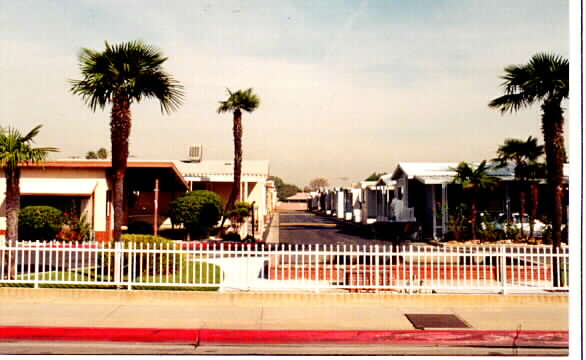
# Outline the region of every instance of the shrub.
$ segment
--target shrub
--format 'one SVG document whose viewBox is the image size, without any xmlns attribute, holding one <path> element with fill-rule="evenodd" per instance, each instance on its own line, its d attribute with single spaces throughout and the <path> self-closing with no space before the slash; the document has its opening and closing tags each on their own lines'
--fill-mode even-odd
<svg viewBox="0 0 586 360">
<path fill-rule="evenodd" d="M 132 259 L 134 270 L 134 275 L 137 277 L 145 275 L 161 275 L 172 274 L 181 269 L 181 265 L 185 263 L 186 259 L 178 253 L 142 253 L 138 252 Z M 151 235 L 135 234 L 122 234 L 121 240 L 123 249 L 129 249 L 134 245 L 134 249 L 150 249 L 177 250 L 181 248 L 171 240 L 161 237 Z M 109 268 L 110 274 L 114 274 L 115 261 L 113 252 L 108 252 L 108 256 L 103 265 Z M 130 271 L 129 265 L 130 263 L 128 253 L 124 253 L 122 271 L 124 276 L 128 275 Z M 175 264 L 175 269 L 172 265 Z"/>
<path fill-rule="evenodd" d="M 171 203 L 171 219 L 174 224 L 182 224 L 189 233 L 193 236 L 207 236 L 211 228 L 218 223 L 222 214 L 221 197 L 216 193 L 204 190 L 198 190 L 187 193 L 185 196 L 178 198 Z"/>
<path fill-rule="evenodd" d="M 225 216 L 230 219 L 231 225 L 234 231 L 237 231 L 251 214 L 252 210 L 252 205 L 246 202 L 238 201 L 234 203 L 234 208 L 226 212 Z"/>
<path fill-rule="evenodd" d="M 229 232 L 221 236 L 224 241 L 237 242 L 241 241 L 241 236 L 237 233 L 233 232 Z"/>
<path fill-rule="evenodd" d="M 83 215 L 79 216 L 75 214 L 65 213 L 63 215 L 63 224 L 60 232 L 56 236 L 56 240 L 75 241 L 85 241 L 90 240 L 90 236 L 91 228 L 87 221 L 87 218 L 85 212 Z"/>
<path fill-rule="evenodd" d="M 466 238 L 470 237 L 470 233 L 471 229 L 470 224 L 468 218 L 468 213 L 467 208 L 463 203 L 451 211 L 448 216 L 448 234 L 447 239 L 452 240 L 461 241 Z"/>
<path fill-rule="evenodd" d="M 27 206 L 20 211 L 19 216 L 19 232 L 21 239 L 32 240 L 51 240 L 55 239 L 57 234 L 60 232 L 65 221 L 63 214 L 59 209 L 49 206 Z"/>
</svg>

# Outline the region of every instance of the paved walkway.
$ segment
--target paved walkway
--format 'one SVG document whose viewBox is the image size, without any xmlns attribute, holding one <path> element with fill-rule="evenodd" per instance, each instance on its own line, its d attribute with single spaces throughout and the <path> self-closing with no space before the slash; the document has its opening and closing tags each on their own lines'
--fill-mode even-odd
<svg viewBox="0 0 586 360">
<path fill-rule="evenodd" d="M 256 293 L 234 293 L 198 292 L 0 288 L 0 341 L 10 339 L 86 339 L 108 339 L 116 341 L 174 341 L 195 336 L 213 343 L 297 343 L 322 341 L 338 343 L 382 343 L 386 342 L 440 344 L 447 342 L 462 344 L 510 344 L 515 339 L 543 346 L 568 346 L 568 305 L 566 296 L 546 295 L 414 295 L 366 294 Z M 416 330 L 405 314 L 453 314 L 465 322 L 470 328 L 460 329 L 429 328 Z"/>
</svg>

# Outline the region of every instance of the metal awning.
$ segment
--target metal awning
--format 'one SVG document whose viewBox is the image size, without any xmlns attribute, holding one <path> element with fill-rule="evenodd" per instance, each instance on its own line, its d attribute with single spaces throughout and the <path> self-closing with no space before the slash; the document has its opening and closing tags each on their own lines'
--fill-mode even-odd
<svg viewBox="0 0 586 360">
<path fill-rule="evenodd" d="M 91 196 L 95 189 L 97 184 L 96 179 L 46 179 L 40 178 L 38 179 L 21 179 L 20 187 L 21 195 L 46 195 L 55 196 L 59 195 L 74 196 Z"/>
<path fill-rule="evenodd" d="M 452 176 L 415 176 L 416 179 L 424 184 L 449 184 L 453 182 L 454 177 Z"/>
</svg>

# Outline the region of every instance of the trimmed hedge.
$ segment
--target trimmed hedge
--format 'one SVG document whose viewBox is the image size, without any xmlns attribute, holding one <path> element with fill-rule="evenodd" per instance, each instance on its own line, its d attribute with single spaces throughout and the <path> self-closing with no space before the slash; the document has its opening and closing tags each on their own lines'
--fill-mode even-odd
<svg viewBox="0 0 586 360">
<path fill-rule="evenodd" d="M 57 234 L 62 230 L 62 227 L 66 220 L 61 210 L 50 206 L 28 206 L 19 211 L 19 230 L 20 238 L 24 240 L 51 240 L 55 239 Z"/>
</svg>

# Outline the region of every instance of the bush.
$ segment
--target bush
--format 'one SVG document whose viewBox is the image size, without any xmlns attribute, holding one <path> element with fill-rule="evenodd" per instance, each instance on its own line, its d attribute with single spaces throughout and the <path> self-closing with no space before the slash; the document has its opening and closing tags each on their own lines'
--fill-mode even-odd
<svg viewBox="0 0 586 360">
<path fill-rule="evenodd" d="M 232 232 L 228 232 L 222 236 L 222 239 L 225 241 L 235 242 L 239 242 L 241 241 L 241 237 L 238 233 Z"/>
<path fill-rule="evenodd" d="M 85 214 L 79 216 L 75 214 L 64 213 L 63 216 L 64 223 L 61 228 L 61 230 L 56 236 L 56 240 L 75 241 L 85 241 L 90 240 L 91 227 L 87 222 Z"/>
<path fill-rule="evenodd" d="M 174 270 L 178 272 L 186 261 L 180 254 L 174 253 L 137 253 L 132 259 L 134 270 L 134 275 L 137 277 L 147 275 L 160 275 L 173 274 Z M 161 237 L 151 235 L 133 234 L 122 234 L 121 240 L 123 249 L 129 249 L 134 245 L 134 249 L 162 249 L 177 250 L 181 248 L 171 240 Z M 110 269 L 110 274 L 114 274 L 114 252 L 108 252 L 107 259 L 104 260 L 104 265 Z M 123 256 L 123 266 L 122 271 L 124 276 L 129 275 L 129 257 L 127 252 Z M 175 269 L 172 267 L 175 262 Z"/>
<path fill-rule="evenodd" d="M 226 212 L 225 216 L 230 219 L 231 226 L 235 232 L 239 230 L 239 229 L 249 216 L 251 216 L 252 209 L 252 205 L 246 202 L 238 201 L 234 203 L 234 208 Z"/>
<path fill-rule="evenodd" d="M 21 239 L 30 240 L 53 240 L 62 229 L 65 219 L 61 210 L 50 206 L 27 206 L 20 211 L 19 216 L 19 233 Z"/>
<path fill-rule="evenodd" d="M 171 219 L 173 223 L 183 225 L 190 235 L 195 236 L 207 236 L 211 228 L 218 223 L 222 214 L 221 197 L 216 193 L 204 190 L 197 190 L 187 193 L 186 195 L 175 200 L 171 204 Z"/>
</svg>

